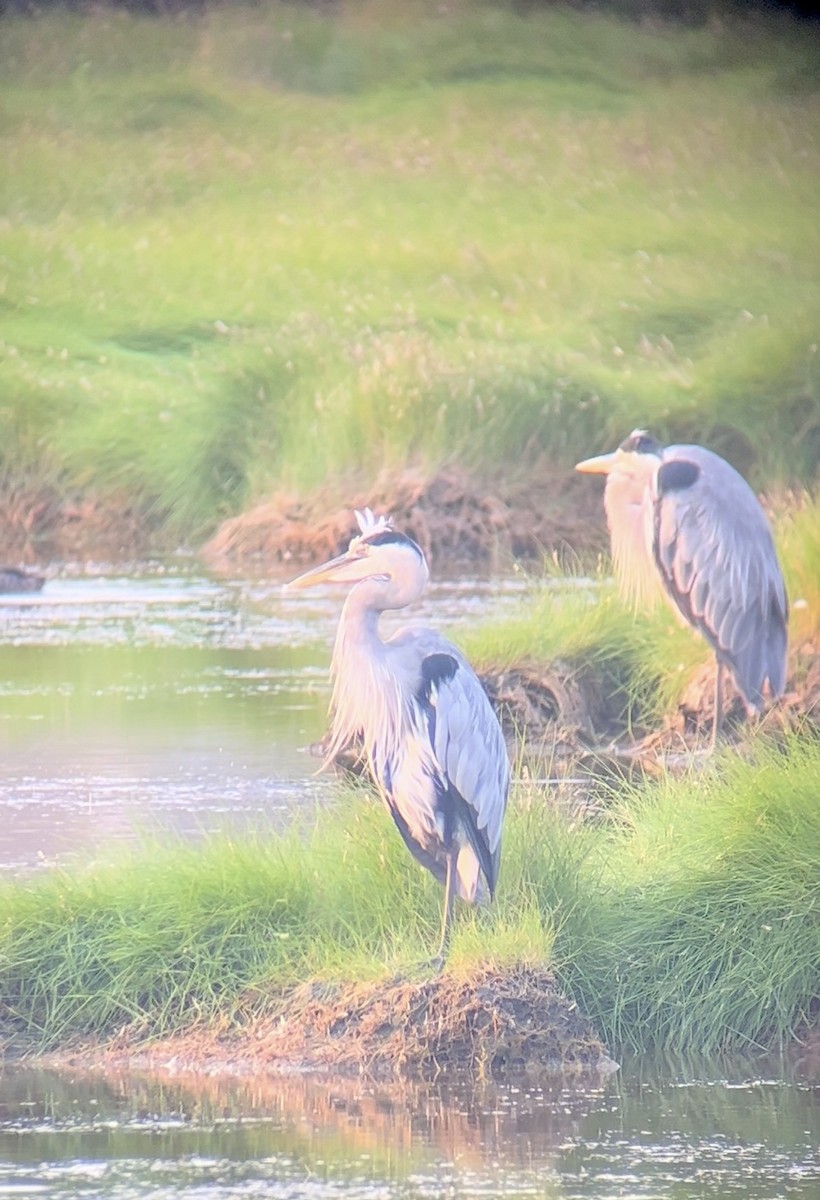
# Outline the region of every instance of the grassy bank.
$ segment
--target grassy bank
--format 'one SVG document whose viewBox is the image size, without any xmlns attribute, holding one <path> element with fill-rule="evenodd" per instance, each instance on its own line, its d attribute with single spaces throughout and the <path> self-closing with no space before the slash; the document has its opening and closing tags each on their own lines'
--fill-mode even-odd
<svg viewBox="0 0 820 1200">
<path fill-rule="evenodd" d="M 816 83 L 817 30 L 777 17 L 685 27 L 639 27 L 607 15 L 534 8 L 527 15 L 479 3 L 446 11 L 422 2 L 400 4 L 218 6 L 185 18 L 149 19 L 111 11 L 2 18 L 0 151 L 3 155 L 0 296 L 3 312 L 0 510 L 36 551 L 50 514 L 68 499 L 99 496 L 167 539 L 197 540 L 220 520 L 279 488 L 308 492 L 320 482 L 373 475 L 381 468 L 456 461 L 490 476 L 520 476 L 547 457 L 560 468 L 646 423 L 663 436 L 706 441 L 762 482 L 808 479 L 820 459 L 820 385 L 817 366 L 820 234 L 814 212 L 819 158 Z"/>
<path fill-rule="evenodd" d="M 708 1050 L 736 1044 L 772 1044 L 790 1036 L 816 1005 L 818 995 L 820 819 L 817 797 L 820 745 L 813 741 L 778 748 L 759 742 L 749 762 L 727 755 L 708 773 L 620 790 L 594 824 L 574 821 L 541 790 L 520 786 L 511 801 L 498 903 L 489 911 L 460 910 L 449 970 L 462 976 L 487 964 L 547 963 L 612 1044 Z M 133 1021 L 147 1035 L 222 1016 L 310 977 L 356 981 L 385 978 L 429 956 L 437 925 L 441 892 L 410 858 L 380 805 L 360 793 L 346 795 L 309 835 L 146 849 L 128 859 L 3 883 L 0 889 L 0 1030 L 50 1044 L 79 1034 L 106 1035 Z"/>
</svg>

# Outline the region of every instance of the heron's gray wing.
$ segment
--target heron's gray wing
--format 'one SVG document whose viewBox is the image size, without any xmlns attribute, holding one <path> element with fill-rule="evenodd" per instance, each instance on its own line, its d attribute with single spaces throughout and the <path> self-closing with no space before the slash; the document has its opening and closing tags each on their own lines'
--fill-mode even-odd
<svg viewBox="0 0 820 1200">
<path fill-rule="evenodd" d="M 774 696 L 780 695 L 785 685 L 788 606 L 785 588 L 766 516 L 749 485 L 726 461 L 699 446 L 668 447 L 657 476 L 653 551 L 665 588 L 686 619 L 704 634 L 720 660 L 729 666 L 748 704 L 760 707 L 766 679 Z"/>
<path fill-rule="evenodd" d="M 508 796 L 510 776 L 509 758 L 500 725 L 480 682 L 469 664 L 455 648 L 444 643 L 442 649 L 425 657 L 422 662 L 422 680 L 419 699 L 427 720 L 431 746 L 445 783 L 463 800 L 471 838 L 492 894 L 497 877 L 503 820 Z"/>
</svg>

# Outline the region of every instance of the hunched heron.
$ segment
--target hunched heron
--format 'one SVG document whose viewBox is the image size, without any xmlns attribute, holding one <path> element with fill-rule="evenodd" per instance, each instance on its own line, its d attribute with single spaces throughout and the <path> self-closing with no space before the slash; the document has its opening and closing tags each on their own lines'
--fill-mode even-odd
<svg viewBox="0 0 820 1200">
<path fill-rule="evenodd" d="M 788 599 L 767 516 L 748 483 L 728 462 L 703 446 L 683 444 L 663 446 L 643 430 L 635 430 L 615 451 L 577 463 L 578 472 L 606 474 L 604 503 L 616 572 L 623 590 L 639 603 L 650 599 L 656 576 L 684 619 L 703 635 L 714 651 L 717 665 L 712 743 L 716 741 L 722 720 L 722 683 L 724 670 L 729 669 L 750 715 L 762 711 L 766 684 L 773 699 L 781 696 L 786 683 Z"/>
</svg>

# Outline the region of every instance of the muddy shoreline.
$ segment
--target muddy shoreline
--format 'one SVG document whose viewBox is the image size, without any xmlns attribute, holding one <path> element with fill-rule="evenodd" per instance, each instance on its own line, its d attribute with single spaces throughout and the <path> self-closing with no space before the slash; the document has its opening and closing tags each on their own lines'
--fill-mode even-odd
<svg viewBox="0 0 820 1200">
<path fill-rule="evenodd" d="M 357 1076 L 388 1080 L 454 1077 L 509 1079 L 610 1073 L 618 1068 L 590 1022 L 561 991 L 549 969 L 528 964 L 503 967 L 483 966 L 466 975 L 425 973 L 370 983 L 309 982 L 277 995 L 246 996 L 233 1016 L 194 1025 L 187 1030 L 162 1037 L 150 1036 L 146 1023 L 136 1022 L 108 1040 L 83 1040 L 43 1053 L 11 1040 L 5 1047 L 7 1056 L 57 1070 L 130 1070 L 207 1075 L 290 1074 L 312 1073 Z"/>
<path fill-rule="evenodd" d="M 600 484 L 542 463 L 534 465 L 525 482 L 483 481 L 452 465 L 432 474 L 412 469 L 386 470 L 368 487 L 353 479 L 345 489 L 338 481 L 304 499 L 282 493 L 226 521 L 194 551 L 214 574 L 287 567 L 295 571 L 341 553 L 357 530 L 353 509 L 366 507 L 391 515 L 397 527 L 414 538 L 428 557 L 433 571 L 510 571 L 518 562 L 540 567 L 547 559 L 565 567 L 589 566 L 610 553 Z M 546 669 L 491 673 L 482 682 L 517 737 L 522 731 L 531 750 L 542 753 L 547 741 L 559 760 L 592 753 L 599 770 L 602 756 L 615 762 L 653 756 L 661 762 L 707 747 L 714 702 L 714 665 L 710 662 L 699 672 L 662 730 L 630 728 L 613 719 L 595 674 L 558 661 Z M 50 494 L 18 497 L 15 505 L 0 506 L 0 559 L 31 569 L 46 567 L 51 562 L 128 562 L 177 550 L 122 498 L 91 496 L 63 499 Z M 820 649 L 812 640 L 790 647 L 790 689 L 764 721 L 774 732 L 820 721 Z M 729 740 L 742 741 L 747 731 L 743 706 L 733 696 L 726 714 Z"/>
</svg>

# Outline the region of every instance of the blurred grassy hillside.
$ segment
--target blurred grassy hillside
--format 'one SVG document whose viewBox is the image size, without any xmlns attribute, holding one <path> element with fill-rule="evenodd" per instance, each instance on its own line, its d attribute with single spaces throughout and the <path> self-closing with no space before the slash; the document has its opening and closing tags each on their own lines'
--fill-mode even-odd
<svg viewBox="0 0 820 1200">
<path fill-rule="evenodd" d="M 198 15 L 157 19 L 103 11 L 0 18 L 0 422 L 0 520 L 19 525 L 36 548 L 38 512 L 95 497 L 119 506 L 167 540 L 200 540 L 224 518 L 282 487 L 298 494 L 393 467 L 461 464 L 491 481 L 570 464 L 645 424 L 662 437 L 703 441 L 726 454 L 759 485 L 812 481 L 820 458 L 820 286 L 818 30 L 780 15 L 686 27 L 636 24 L 556 7 L 524 12 L 484 4 L 372 3 L 320 8 L 273 3 L 209 8 Z"/>
</svg>

